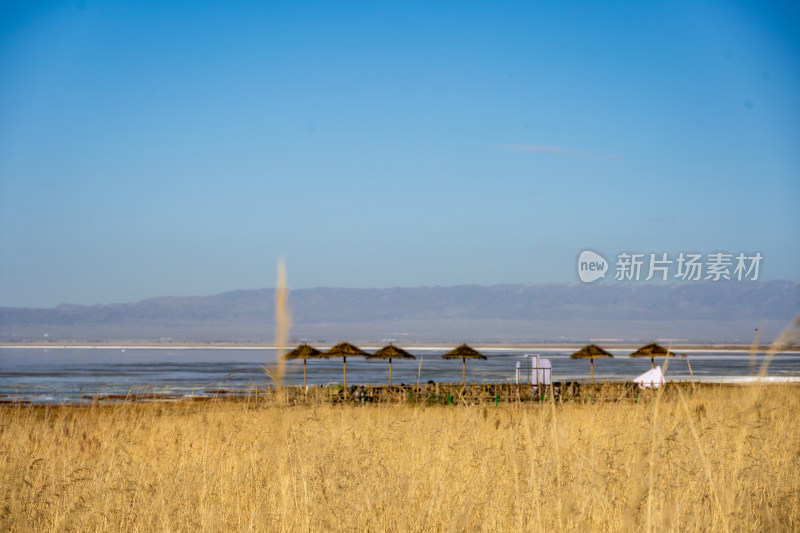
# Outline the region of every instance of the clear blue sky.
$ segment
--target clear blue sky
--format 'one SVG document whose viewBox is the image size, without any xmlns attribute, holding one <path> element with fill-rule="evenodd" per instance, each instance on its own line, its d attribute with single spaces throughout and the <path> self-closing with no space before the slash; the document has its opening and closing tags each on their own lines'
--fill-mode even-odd
<svg viewBox="0 0 800 533">
<path fill-rule="evenodd" d="M 285 255 L 290 287 L 379 287 L 576 281 L 575 262 L 579 250 L 662 252 L 761 252 L 763 279 L 797 279 L 800 265 L 800 9 L 795 2 L 526 2 L 134 2 L 85 0 L 76 2 L 3 2 L 0 6 L 0 305 L 49 307 L 63 302 L 87 304 L 133 301 L 159 295 L 203 295 L 229 290 L 274 286 L 276 259 Z"/>
</svg>

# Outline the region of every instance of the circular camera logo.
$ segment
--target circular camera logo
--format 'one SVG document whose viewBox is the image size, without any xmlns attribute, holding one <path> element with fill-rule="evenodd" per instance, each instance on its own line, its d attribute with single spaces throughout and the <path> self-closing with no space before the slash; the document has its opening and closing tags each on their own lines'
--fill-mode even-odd
<svg viewBox="0 0 800 533">
<path fill-rule="evenodd" d="M 608 269 L 608 263 L 602 255 L 590 250 L 583 250 L 578 257 L 578 276 L 581 281 L 585 283 L 590 283 L 604 277 Z"/>
</svg>

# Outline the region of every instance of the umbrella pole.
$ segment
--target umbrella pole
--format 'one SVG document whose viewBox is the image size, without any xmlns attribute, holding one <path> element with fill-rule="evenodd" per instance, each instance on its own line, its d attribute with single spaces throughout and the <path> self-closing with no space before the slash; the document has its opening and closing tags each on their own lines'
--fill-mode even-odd
<svg viewBox="0 0 800 533">
<path fill-rule="evenodd" d="M 305 358 L 303 359 L 304 367 L 304 387 L 307 387 L 306 371 L 307 367 L 307 359 Z"/>
<path fill-rule="evenodd" d="M 347 394 L 346 375 L 346 356 L 343 356 L 343 360 L 344 380 L 344 395 L 346 399 Z"/>
<path fill-rule="evenodd" d="M 390 388 L 392 385 L 392 360 L 393 359 L 389 358 L 389 382 Z"/>
<path fill-rule="evenodd" d="M 651 355 L 651 369 L 654 369 L 654 359 Z"/>
<path fill-rule="evenodd" d="M 594 383 L 593 376 L 593 359 L 590 359 L 590 367 L 591 381 L 592 385 Z"/>
<path fill-rule="evenodd" d="M 465 358 L 462 358 L 462 388 L 465 387 Z"/>
</svg>

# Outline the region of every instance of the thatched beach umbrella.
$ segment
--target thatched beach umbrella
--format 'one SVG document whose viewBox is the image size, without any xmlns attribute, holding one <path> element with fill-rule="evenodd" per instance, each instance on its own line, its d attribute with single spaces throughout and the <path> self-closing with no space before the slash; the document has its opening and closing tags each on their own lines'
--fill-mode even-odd
<svg viewBox="0 0 800 533">
<path fill-rule="evenodd" d="M 306 364 L 308 358 L 321 358 L 323 352 L 305 343 L 303 343 L 285 355 L 284 358 L 288 360 L 302 359 L 304 367 L 304 388 L 307 384 L 306 375 Z"/>
<path fill-rule="evenodd" d="M 445 359 L 462 359 L 462 386 L 465 386 L 466 381 L 465 374 L 465 363 L 466 359 L 481 359 L 485 360 L 488 358 L 466 344 L 463 344 L 442 356 Z"/>
<path fill-rule="evenodd" d="M 572 354 L 569 358 L 574 358 L 589 359 L 590 361 L 591 382 L 593 383 L 593 360 L 597 358 L 610 358 L 614 356 L 598 346 L 594 344 L 591 344 L 584 347 L 580 350 Z"/>
<path fill-rule="evenodd" d="M 374 353 L 374 354 L 367 356 L 367 359 L 388 359 L 389 363 L 389 385 L 392 386 L 392 359 L 415 359 L 415 356 L 414 356 L 403 349 L 395 346 L 390 343 Z"/>
<path fill-rule="evenodd" d="M 346 356 L 368 356 L 368 353 L 349 343 L 344 342 L 334 346 L 322 354 L 322 357 L 330 358 L 333 357 L 343 357 L 344 382 L 344 387 L 346 391 Z"/>
<path fill-rule="evenodd" d="M 651 357 L 651 369 L 654 368 L 654 357 L 672 357 L 676 355 L 672 352 L 653 342 L 640 348 L 636 351 L 630 354 L 629 357 Z"/>
</svg>

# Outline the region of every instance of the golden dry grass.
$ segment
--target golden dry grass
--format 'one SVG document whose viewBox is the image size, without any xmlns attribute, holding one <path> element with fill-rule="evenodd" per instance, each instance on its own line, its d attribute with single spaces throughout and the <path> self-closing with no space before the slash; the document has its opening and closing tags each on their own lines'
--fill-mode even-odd
<svg viewBox="0 0 800 533">
<path fill-rule="evenodd" d="M 287 407 L 261 400 L 213 403 L 167 403 L 54 409 L 14 407 L 0 409 L 0 530 L 23 531 L 536 531 L 762 531 L 800 530 L 800 387 L 794 386 L 709 387 L 647 396 L 644 401 L 437 407 L 390 405 L 353 406 L 319 405 Z"/>
</svg>

